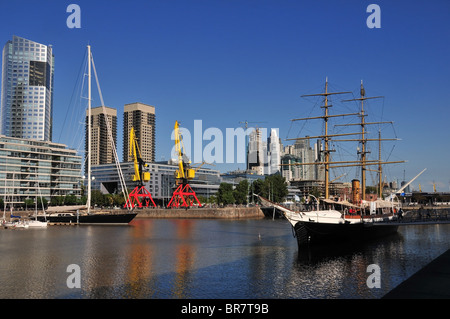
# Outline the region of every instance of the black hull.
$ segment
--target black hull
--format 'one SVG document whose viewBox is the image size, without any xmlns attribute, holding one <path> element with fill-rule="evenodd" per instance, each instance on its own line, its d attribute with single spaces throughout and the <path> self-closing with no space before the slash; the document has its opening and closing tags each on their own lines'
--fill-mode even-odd
<svg viewBox="0 0 450 319">
<path fill-rule="evenodd" d="M 51 223 L 78 224 L 95 224 L 99 225 L 102 224 L 109 225 L 120 224 L 120 225 L 129 223 L 136 217 L 137 213 L 109 213 L 103 214 L 82 214 L 78 216 L 75 214 L 62 214 L 46 216 L 38 216 L 38 220 L 44 221 L 45 220 Z"/>
<path fill-rule="evenodd" d="M 284 217 L 283 212 L 279 209 L 275 207 L 260 207 L 261 210 L 266 218 L 282 218 Z"/>
<path fill-rule="evenodd" d="M 334 243 L 354 243 L 381 237 L 396 233 L 398 229 L 398 225 L 365 223 L 360 223 L 352 224 L 348 223 L 344 224 L 332 224 L 309 222 L 297 222 L 294 228 L 299 248 L 309 244 Z"/>
</svg>

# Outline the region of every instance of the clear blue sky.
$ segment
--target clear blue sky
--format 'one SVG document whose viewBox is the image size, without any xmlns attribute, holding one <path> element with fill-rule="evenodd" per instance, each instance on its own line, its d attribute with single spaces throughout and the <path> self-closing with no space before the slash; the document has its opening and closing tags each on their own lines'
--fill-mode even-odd
<svg viewBox="0 0 450 319">
<path fill-rule="evenodd" d="M 192 131 L 195 119 L 203 120 L 203 129 L 216 126 L 222 130 L 239 127 L 240 121 L 261 122 L 268 128 L 279 128 L 283 144 L 290 144 L 284 139 L 297 137 L 300 125 L 291 125 L 291 119 L 308 116 L 312 103 L 299 95 L 321 92 L 327 75 L 332 89 L 351 91 L 357 96 L 360 80 L 364 80 L 367 96 L 384 95 L 384 100 L 370 104 L 381 119 L 395 121 L 395 134 L 403 140 L 386 148 L 390 160 L 408 160 L 406 164 L 390 165 L 385 171 L 389 179 L 410 179 L 423 169 L 428 169 L 413 185 L 431 192 L 434 181 L 439 191 L 449 191 L 450 183 L 450 132 L 449 128 L 450 108 L 450 2 L 446 0 L 417 1 L 351 0 L 293 1 L 281 0 L 227 0 L 79 1 L 43 0 L 39 1 L 0 1 L 0 42 L 4 43 L 16 35 L 44 44 L 52 44 L 55 56 L 54 119 L 53 140 L 80 149 L 80 141 L 75 142 L 76 126 L 69 125 L 69 121 L 83 122 L 83 110 L 77 114 L 70 106 L 86 45 L 91 44 L 106 105 L 118 109 L 118 137 L 120 152 L 122 143 L 122 114 L 124 104 L 138 101 L 156 106 L 157 160 L 169 158 L 173 142 L 169 137 L 176 119 Z M 81 29 L 68 29 L 66 7 L 73 2 L 81 7 Z M 366 7 L 373 2 L 381 7 L 381 29 L 368 29 Z M 217 165 L 223 171 L 245 165 Z"/>
</svg>

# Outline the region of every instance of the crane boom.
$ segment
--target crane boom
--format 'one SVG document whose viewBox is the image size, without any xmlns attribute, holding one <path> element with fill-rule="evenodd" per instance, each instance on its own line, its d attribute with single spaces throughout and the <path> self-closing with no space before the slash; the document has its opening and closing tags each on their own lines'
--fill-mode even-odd
<svg viewBox="0 0 450 319">
<path fill-rule="evenodd" d="M 175 140 L 175 148 L 178 155 L 178 169 L 176 172 L 176 178 L 179 179 L 183 179 L 185 178 L 183 162 L 183 156 L 181 135 L 178 121 L 176 121 L 175 124 L 174 128 Z"/>
<path fill-rule="evenodd" d="M 133 157 L 135 174 L 133 176 L 133 181 L 140 181 L 141 186 L 144 182 L 148 182 L 150 179 L 150 174 L 149 172 L 145 172 L 144 173 L 143 168 L 148 166 L 143 160 L 141 156 L 141 155 L 137 141 L 137 139 L 134 128 L 132 127 L 130 131 L 130 141 L 129 154 Z"/>
<path fill-rule="evenodd" d="M 190 167 L 190 160 L 185 156 L 184 147 L 178 121 L 176 121 L 174 126 L 175 142 L 175 149 L 178 155 L 178 169 L 175 173 L 175 177 L 178 183 L 186 184 L 187 180 L 193 179 L 195 176 L 195 170 Z"/>
</svg>

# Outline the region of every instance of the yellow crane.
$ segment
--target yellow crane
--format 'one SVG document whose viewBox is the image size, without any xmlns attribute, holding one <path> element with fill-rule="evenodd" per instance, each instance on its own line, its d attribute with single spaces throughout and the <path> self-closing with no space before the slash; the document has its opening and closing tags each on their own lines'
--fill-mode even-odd
<svg viewBox="0 0 450 319">
<path fill-rule="evenodd" d="M 144 168 L 148 166 L 142 158 L 140 152 L 138 143 L 134 128 L 132 127 L 130 131 L 129 150 L 129 155 L 131 155 L 133 159 L 134 165 L 134 170 L 133 181 L 138 181 L 138 186 L 130 193 L 127 201 L 124 207 L 130 207 L 134 208 L 136 206 L 141 207 L 145 206 L 148 207 L 151 202 L 155 208 L 156 206 L 150 192 L 145 188 L 144 183 L 150 181 L 150 172 L 144 170 Z"/>
<path fill-rule="evenodd" d="M 176 185 L 178 186 L 174 192 L 170 201 L 169 202 L 168 207 L 189 207 L 197 203 L 200 207 L 201 205 L 195 193 L 187 181 L 194 179 L 196 170 L 200 167 L 196 169 L 191 168 L 191 161 L 187 157 L 185 153 L 184 146 L 182 141 L 182 137 L 178 121 L 176 121 L 174 126 L 175 144 L 175 149 L 177 153 L 178 157 L 178 168 L 175 172 Z"/>
<path fill-rule="evenodd" d="M 140 185 L 143 185 L 143 182 L 148 182 L 150 179 L 150 172 L 144 171 L 144 167 L 149 167 L 143 160 L 140 152 L 138 143 L 134 128 L 132 127 L 130 131 L 129 151 L 129 155 L 133 156 L 134 164 L 134 169 L 135 173 L 133 176 L 133 181 L 140 181 Z"/>
<path fill-rule="evenodd" d="M 175 176 L 177 185 L 182 184 L 186 184 L 188 180 L 195 178 L 195 170 L 190 167 L 191 161 L 186 157 L 184 147 L 178 121 L 176 121 L 174 126 L 175 144 L 175 149 L 177 153 L 178 157 L 178 170 L 175 171 Z"/>
</svg>

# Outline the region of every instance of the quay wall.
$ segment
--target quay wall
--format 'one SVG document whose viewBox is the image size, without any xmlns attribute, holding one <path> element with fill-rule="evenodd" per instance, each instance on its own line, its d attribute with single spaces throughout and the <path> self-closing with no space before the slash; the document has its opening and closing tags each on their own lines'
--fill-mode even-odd
<svg viewBox="0 0 450 319">
<path fill-rule="evenodd" d="M 187 209 L 185 208 L 137 208 L 133 211 L 139 214 L 135 218 L 202 218 L 206 219 L 210 218 L 215 219 L 232 219 L 255 218 L 264 218 L 265 216 L 260 207 L 235 207 L 213 208 L 204 207 L 202 208 L 194 208 L 192 207 Z M 34 211 L 16 211 L 12 214 L 16 216 L 20 216 L 24 218 L 32 218 L 34 214 Z M 108 211 L 112 211 L 116 213 L 129 212 L 125 209 L 95 209 L 91 212 Z M 5 216 L 6 221 L 10 219 L 10 215 L 8 212 Z M 38 212 L 42 214 L 42 211 Z"/>
<path fill-rule="evenodd" d="M 259 218 L 264 218 L 264 214 L 259 207 L 235 207 L 213 208 L 204 207 L 202 208 L 191 208 L 187 209 L 181 208 L 173 208 L 169 209 L 165 208 L 160 208 L 138 209 L 134 210 L 139 214 L 135 218 L 192 218 L 215 219 L 236 219 Z"/>
</svg>

